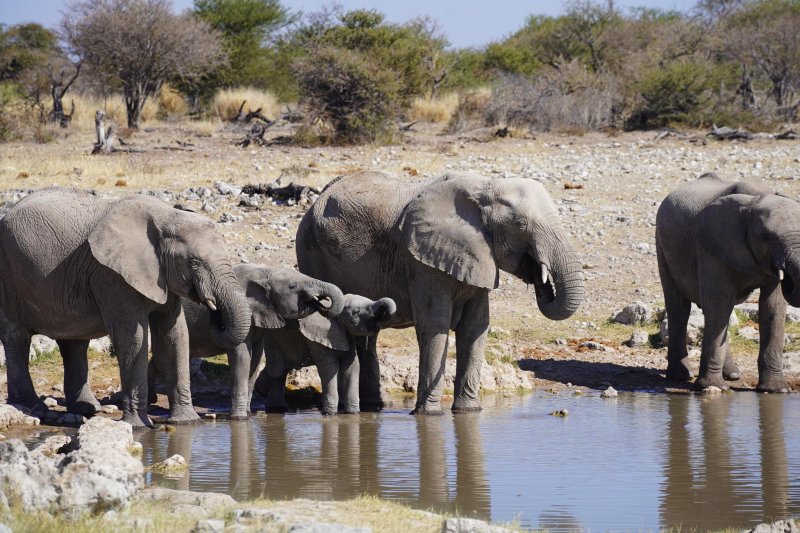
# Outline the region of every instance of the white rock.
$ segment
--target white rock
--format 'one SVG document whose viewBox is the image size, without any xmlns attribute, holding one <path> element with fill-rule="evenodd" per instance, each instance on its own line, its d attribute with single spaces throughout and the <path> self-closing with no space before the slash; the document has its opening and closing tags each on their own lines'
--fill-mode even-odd
<svg viewBox="0 0 800 533">
<path fill-rule="evenodd" d="M 5 428 L 14 425 L 38 426 L 41 421 L 37 418 L 29 415 L 19 409 L 15 406 L 7 404 L 0 404 L 0 428 Z"/>
<path fill-rule="evenodd" d="M 618 392 L 612 387 L 610 386 L 601 393 L 601 397 L 606 398 L 615 398 L 618 396 Z"/>
</svg>

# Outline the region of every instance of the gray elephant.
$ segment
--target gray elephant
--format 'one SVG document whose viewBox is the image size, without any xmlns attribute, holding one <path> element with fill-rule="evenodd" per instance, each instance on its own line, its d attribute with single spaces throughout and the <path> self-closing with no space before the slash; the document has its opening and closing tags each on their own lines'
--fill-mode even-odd
<svg viewBox="0 0 800 533">
<path fill-rule="evenodd" d="M 739 370 L 731 355 L 727 335 L 728 319 L 735 304 L 743 302 L 753 290 L 760 289 L 759 307 L 760 347 L 758 359 L 759 379 L 757 390 L 768 392 L 787 392 L 789 388 L 783 374 L 784 321 L 786 301 L 796 306 L 800 305 L 800 204 L 788 198 L 773 194 L 758 184 L 723 181 L 713 174 L 705 174 L 696 180 L 680 187 L 668 195 L 659 208 L 656 220 L 656 242 L 659 271 L 666 304 L 669 334 L 667 378 L 689 381 L 693 376 L 687 364 L 686 332 L 691 302 L 695 302 L 704 311 L 705 327 L 701 350 L 700 373 L 695 383 L 698 388 L 713 386 L 727 388 L 725 380 L 739 379 Z"/>
<path fill-rule="evenodd" d="M 584 283 L 581 263 L 560 226 L 557 210 L 544 188 L 535 181 L 524 179 L 494 179 L 477 175 L 451 174 L 425 181 L 394 180 L 380 173 L 365 173 L 339 177 L 330 183 L 301 221 L 297 234 L 297 254 L 300 271 L 336 284 L 344 291 L 374 298 L 386 295 L 397 303 L 397 314 L 385 327 L 415 327 L 420 351 L 420 364 L 416 414 L 439 413 L 449 329 L 456 330 L 456 369 L 454 411 L 479 410 L 480 374 L 489 322 L 489 291 L 498 286 L 501 269 L 534 286 L 538 308 L 550 319 L 566 319 L 574 313 L 584 299 Z M 381 404 L 376 339 L 372 336 L 367 344 L 358 348 L 361 367 L 361 401 Z"/>
<path fill-rule="evenodd" d="M 227 352 L 232 378 L 232 390 L 231 419 L 246 419 L 249 411 L 256 371 L 260 362 L 265 332 L 277 328 L 283 328 L 288 320 L 303 318 L 317 311 L 326 317 L 336 317 L 342 312 L 344 301 L 342 293 L 335 285 L 312 278 L 288 267 L 273 267 L 256 264 L 239 264 L 234 267 L 234 272 L 240 285 L 245 292 L 250 309 L 251 319 L 250 331 L 243 343 L 229 349 L 217 343 L 208 326 L 211 311 L 207 307 L 187 299 L 182 300 L 189 333 L 190 357 L 208 357 Z M 168 382 L 175 382 L 163 368 L 160 354 L 154 352 L 149 374 L 151 381 L 157 369 L 166 374 Z M 150 386 L 152 402 L 155 398 L 154 387 Z M 187 382 L 176 385 L 190 387 Z"/>
<path fill-rule="evenodd" d="M 284 394 L 287 376 L 290 370 L 313 364 L 317 367 L 321 379 L 323 399 L 322 412 L 327 415 L 336 414 L 339 408 L 346 413 L 356 413 L 360 412 L 359 391 L 359 363 L 356 352 L 356 344 L 360 338 L 377 335 L 383 324 L 391 320 L 396 312 L 396 304 L 389 298 L 382 298 L 376 301 L 353 294 L 345 294 L 344 299 L 344 309 L 336 319 L 317 312 L 279 329 L 264 330 L 263 343 L 266 356 L 266 365 L 259 376 L 255 388 L 266 400 L 267 411 L 277 411 L 286 409 Z"/>
<path fill-rule="evenodd" d="M 110 335 L 120 366 L 123 420 L 138 428 L 152 425 L 147 415 L 147 375 L 148 331 L 155 349 L 162 352 L 178 384 L 189 372 L 188 333 L 180 300 L 181 296 L 203 303 L 211 309 L 209 328 L 219 345 L 235 346 L 245 340 L 251 319 L 245 295 L 238 284 L 224 244 L 211 221 L 199 215 L 174 209 L 154 198 L 138 195 L 116 200 L 99 198 L 90 192 L 55 188 L 32 193 L 10 209 L 0 224 L 0 338 L 6 350 L 9 402 L 42 408 L 29 374 L 28 353 L 32 333 L 44 334 L 57 341 L 64 363 L 64 385 L 68 411 L 91 415 L 100 407 L 88 384 L 87 347 L 90 339 Z M 197 420 L 188 387 L 172 386 L 170 397 L 170 423 L 185 423 Z"/>
</svg>

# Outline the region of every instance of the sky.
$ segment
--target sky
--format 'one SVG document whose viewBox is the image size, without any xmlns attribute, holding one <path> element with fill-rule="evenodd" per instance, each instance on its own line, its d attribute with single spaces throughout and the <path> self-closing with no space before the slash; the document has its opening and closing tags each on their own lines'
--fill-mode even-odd
<svg viewBox="0 0 800 533">
<path fill-rule="evenodd" d="M 453 47 L 481 47 L 504 38 L 523 26 L 527 17 L 534 14 L 556 16 L 564 12 L 566 3 L 561 0 L 384 0 L 337 0 L 347 10 L 364 8 L 375 9 L 385 14 L 389 21 L 401 23 L 426 14 L 437 21 Z M 48 27 L 56 27 L 68 0 L 0 0 L 0 23 L 10 25 L 26 22 L 36 22 Z M 645 7 L 688 12 L 696 5 L 697 0 L 615 0 L 615 4 L 625 13 L 630 7 Z M 282 4 L 293 11 L 312 12 L 333 4 L 330 0 L 283 0 Z M 172 0 L 177 12 L 190 8 L 193 4 L 193 0 Z"/>
</svg>

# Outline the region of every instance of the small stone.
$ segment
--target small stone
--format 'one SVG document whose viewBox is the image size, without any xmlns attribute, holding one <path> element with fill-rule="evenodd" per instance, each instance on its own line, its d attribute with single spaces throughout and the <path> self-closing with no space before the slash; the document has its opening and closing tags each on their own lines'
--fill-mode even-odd
<svg viewBox="0 0 800 533">
<path fill-rule="evenodd" d="M 189 466 L 184 457 L 178 454 L 176 454 L 161 462 L 153 464 L 150 468 L 154 472 L 165 474 L 182 472 L 188 469 Z"/>
<path fill-rule="evenodd" d="M 203 417 L 204 419 L 209 420 L 216 420 L 217 416 L 216 413 L 206 413 Z"/>
<path fill-rule="evenodd" d="M 63 383 L 58 383 L 60 384 L 56 384 L 51 387 L 51 390 L 62 393 L 64 392 L 64 387 Z"/>
<path fill-rule="evenodd" d="M 564 418 L 568 416 L 568 414 L 569 414 L 567 409 L 560 409 L 562 410 L 557 410 L 550 413 L 551 416 Z"/>
<path fill-rule="evenodd" d="M 43 402 L 47 407 L 51 408 L 55 407 L 59 404 L 58 403 L 56 399 L 51 397 L 46 397 L 43 401 Z"/>
<path fill-rule="evenodd" d="M 207 519 L 198 521 L 196 526 L 193 531 L 196 533 L 222 533 L 225 528 L 225 524 L 224 520 L 216 519 Z"/>
<path fill-rule="evenodd" d="M 652 308 L 646 304 L 640 301 L 637 301 L 625 306 L 622 310 L 618 311 L 612 319 L 612 322 L 629 325 L 635 325 L 651 321 L 653 316 Z"/>
<path fill-rule="evenodd" d="M 134 456 L 141 456 L 143 453 L 143 446 L 140 442 L 136 441 L 135 441 L 130 444 L 130 445 L 128 449 L 129 453 Z"/>
<path fill-rule="evenodd" d="M 755 328 L 751 326 L 743 326 L 738 331 L 738 335 L 743 338 L 754 341 L 758 341 L 760 337 L 759 331 Z"/>
<path fill-rule="evenodd" d="M 722 393 L 722 389 L 716 386 L 712 385 L 703 389 L 702 390 L 703 393 L 709 395 L 717 395 Z"/>
<path fill-rule="evenodd" d="M 615 398 L 618 396 L 618 392 L 612 387 L 610 386 L 602 392 L 601 395 L 602 398 Z"/>
<path fill-rule="evenodd" d="M 107 405 L 103 405 L 101 409 L 103 413 L 110 414 L 112 414 L 118 412 L 119 410 L 117 406 L 113 404 L 109 404 Z"/>
<path fill-rule="evenodd" d="M 625 345 L 629 347 L 640 347 L 645 346 L 649 344 L 649 335 L 646 331 L 642 330 L 634 330 L 629 340 L 625 341 Z"/>
<path fill-rule="evenodd" d="M 560 338 L 556 339 L 555 339 L 554 343 L 559 346 L 565 346 L 568 344 L 566 339 Z"/>
<path fill-rule="evenodd" d="M 448 518 L 443 523 L 441 533 L 512 533 L 512 530 L 499 526 L 495 526 L 483 521 L 477 519 L 463 518 Z"/>
</svg>

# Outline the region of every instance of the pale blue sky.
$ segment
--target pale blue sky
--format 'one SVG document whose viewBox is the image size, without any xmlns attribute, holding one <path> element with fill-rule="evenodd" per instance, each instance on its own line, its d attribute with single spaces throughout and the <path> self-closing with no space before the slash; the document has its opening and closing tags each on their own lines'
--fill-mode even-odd
<svg viewBox="0 0 800 533">
<path fill-rule="evenodd" d="M 516 0 L 404 0 L 385 1 L 373 0 L 338 0 L 345 9 L 370 8 L 383 12 L 392 22 L 403 22 L 418 16 L 427 15 L 438 21 L 454 47 L 480 47 L 503 38 L 521 27 L 530 14 L 557 15 L 563 12 L 565 4 L 562 0 L 532 1 Z M 0 0 L 0 23 L 10 25 L 22 22 L 37 22 L 49 27 L 56 26 L 68 0 Z M 632 7 L 647 7 L 688 12 L 696 5 L 697 0 L 615 0 L 616 5 L 624 11 Z M 284 0 L 283 5 L 294 11 L 312 12 L 331 4 L 331 0 Z M 193 0 L 172 0 L 177 12 L 192 7 Z"/>
</svg>

